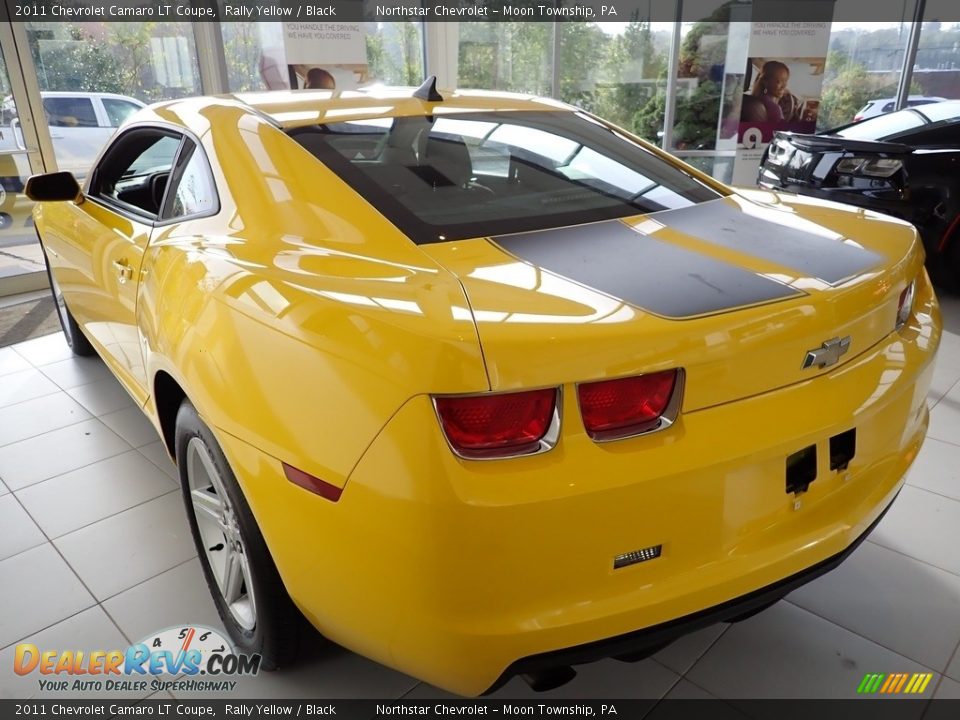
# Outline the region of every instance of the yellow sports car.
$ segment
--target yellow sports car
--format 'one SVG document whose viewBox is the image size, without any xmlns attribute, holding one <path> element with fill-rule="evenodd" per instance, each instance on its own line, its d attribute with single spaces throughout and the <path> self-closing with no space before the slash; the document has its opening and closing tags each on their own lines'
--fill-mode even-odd
<svg viewBox="0 0 960 720">
<path fill-rule="evenodd" d="M 176 100 L 142 110 L 110 140 L 82 189 L 68 173 L 34 176 L 27 184 L 67 338 L 77 354 L 99 353 L 155 425 L 177 463 L 200 561 L 224 622 L 241 652 L 261 653 L 264 667 L 283 666 L 295 654 L 301 614 L 326 637 L 364 655 L 458 694 L 481 694 L 520 673 L 538 690 L 570 680 L 573 666 L 605 657 L 636 661 L 691 629 L 746 617 L 843 561 L 893 501 L 928 428 L 926 395 L 940 334 L 940 314 L 914 227 L 870 211 L 776 192 L 731 189 L 603 120 L 552 100 L 477 92 L 441 91 L 429 80 L 422 88 L 270 93 Z"/>
</svg>

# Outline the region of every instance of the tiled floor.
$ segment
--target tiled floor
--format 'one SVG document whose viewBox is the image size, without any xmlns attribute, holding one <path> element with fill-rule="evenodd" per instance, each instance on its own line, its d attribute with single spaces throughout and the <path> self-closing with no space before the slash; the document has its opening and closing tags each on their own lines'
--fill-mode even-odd
<svg viewBox="0 0 960 720">
<path fill-rule="evenodd" d="M 35 678 L 19 678 L 9 671 L 14 645 L 25 639 L 47 648 L 113 648 L 134 642 L 159 629 L 184 622 L 220 627 L 189 537 L 173 467 L 151 427 L 98 360 L 73 359 L 61 336 L 55 334 L 0 351 L 0 697 L 24 697 L 39 694 Z M 797 591 L 772 608 L 736 626 L 717 626 L 687 637 L 636 665 L 607 661 L 580 668 L 576 680 L 551 694 L 560 697 L 629 698 L 687 698 L 850 697 L 865 672 L 935 672 L 929 696 L 960 698 L 960 324 L 960 298 L 943 298 L 946 330 L 929 398 L 933 410 L 929 437 L 896 504 L 872 536 L 842 567 Z M 442 695 L 440 691 L 346 651 L 316 641 L 301 667 L 241 682 L 234 696 L 424 698 Z M 517 678 L 497 695 L 529 698 L 533 693 Z"/>
</svg>

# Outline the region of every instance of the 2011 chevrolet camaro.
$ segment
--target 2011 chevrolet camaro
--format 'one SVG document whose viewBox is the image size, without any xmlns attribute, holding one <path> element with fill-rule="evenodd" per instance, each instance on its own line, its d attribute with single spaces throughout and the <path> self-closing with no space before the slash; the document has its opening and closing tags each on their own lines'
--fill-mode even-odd
<svg viewBox="0 0 960 720">
<path fill-rule="evenodd" d="M 893 502 L 924 437 L 928 419 L 925 397 L 940 336 L 939 312 L 913 226 L 866 210 L 769 191 L 733 190 L 595 116 L 549 100 L 466 91 L 439 92 L 428 82 L 421 88 L 255 94 L 172 101 L 140 111 L 107 145 L 82 190 L 68 173 L 34 176 L 27 185 L 66 336 L 77 354 L 99 353 L 156 427 L 177 464 L 199 558 L 223 620 L 241 652 L 261 652 L 264 666 L 283 666 L 295 654 L 301 613 L 327 637 L 368 657 L 460 694 L 481 694 L 519 673 L 539 689 L 571 678 L 571 666 L 605 657 L 636 661 L 691 629 L 745 617 L 841 562 Z"/>
</svg>

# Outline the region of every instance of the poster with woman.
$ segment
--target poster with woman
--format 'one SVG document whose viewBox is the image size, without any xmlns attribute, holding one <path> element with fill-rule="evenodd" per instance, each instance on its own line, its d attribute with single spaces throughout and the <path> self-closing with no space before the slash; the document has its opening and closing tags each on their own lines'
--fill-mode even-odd
<svg viewBox="0 0 960 720">
<path fill-rule="evenodd" d="M 732 140 L 736 128 L 736 159 L 732 179 L 735 184 L 755 184 L 760 157 L 776 131 L 789 131 L 806 134 L 815 132 L 820 106 L 824 71 L 829 40 L 829 22 L 756 22 L 751 25 L 746 64 L 743 77 L 730 85 L 737 88 L 735 97 L 730 97 L 729 112 L 721 123 L 721 131 Z"/>
</svg>

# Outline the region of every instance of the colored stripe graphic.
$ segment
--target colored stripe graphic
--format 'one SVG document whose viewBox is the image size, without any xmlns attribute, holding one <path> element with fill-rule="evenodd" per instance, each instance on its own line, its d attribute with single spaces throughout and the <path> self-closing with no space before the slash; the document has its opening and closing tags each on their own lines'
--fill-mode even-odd
<svg viewBox="0 0 960 720">
<path fill-rule="evenodd" d="M 874 673 L 866 673 L 857 688 L 857 694 L 923 694 L 932 679 L 932 673 L 894 673 L 890 674 Z"/>
<path fill-rule="evenodd" d="M 882 259 L 880 255 L 857 245 L 845 242 L 841 235 L 776 211 L 766 210 L 745 203 L 742 208 L 729 199 L 719 199 L 688 207 L 664 211 L 654 216 L 656 220 L 669 227 L 706 242 L 782 265 L 820 279 L 832 285 L 878 265 Z"/>
<path fill-rule="evenodd" d="M 801 296 L 798 290 L 742 267 L 653 238 L 619 221 L 614 221 L 493 237 L 495 243 L 516 257 L 548 271 L 595 289 L 661 316 L 683 318 L 726 311 L 736 308 Z"/>
</svg>

